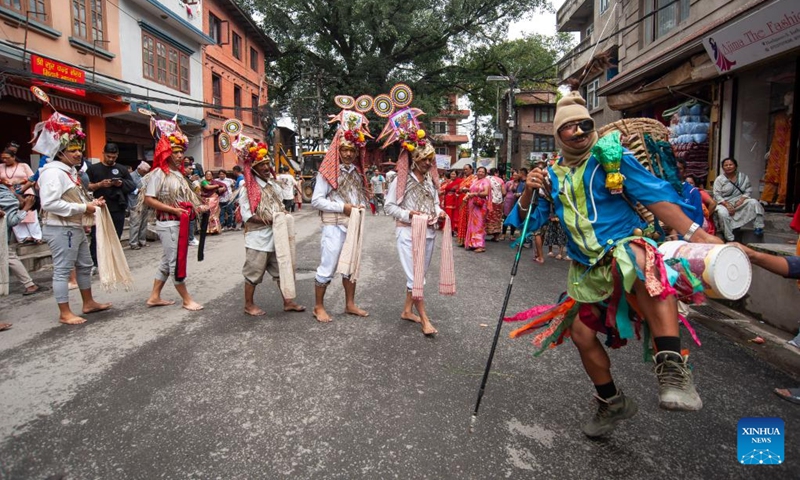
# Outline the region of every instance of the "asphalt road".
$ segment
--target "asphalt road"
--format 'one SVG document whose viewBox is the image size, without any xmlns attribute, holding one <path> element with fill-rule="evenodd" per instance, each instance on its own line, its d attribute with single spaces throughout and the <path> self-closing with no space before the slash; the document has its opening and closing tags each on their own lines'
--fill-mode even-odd
<svg viewBox="0 0 800 480">
<path fill-rule="evenodd" d="M 188 287 L 207 308 L 194 314 L 173 306 L 149 310 L 144 304 L 161 248 L 157 245 L 127 254 L 136 279 L 135 292 L 96 292 L 97 299 L 114 301 L 113 311 L 94 315 L 82 326 L 60 326 L 51 294 L 23 298 L 18 292 L 3 300 L 2 318 L 15 324 L 12 330 L 0 333 L 0 478 L 43 479 L 55 474 L 71 479 L 108 478 L 511 478 L 679 478 L 683 479 L 796 478 L 800 463 L 800 407 L 778 399 L 770 390 L 800 383 L 699 325 L 702 347 L 691 346 L 697 385 L 706 406 L 698 413 L 666 412 L 657 407 L 657 384 L 638 342 L 611 353 L 617 384 L 640 405 L 640 413 L 603 440 L 588 440 L 579 429 L 593 411 L 593 388 L 583 372 L 574 346 L 565 345 L 533 359 L 529 342 L 502 337 L 475 433 L 468 433 L 469 421 L 514 256 L 507 243 L 489 244 L 485 255 L 455 249 L 458 295 L 438 297 L 438 243 L 426 290 L 429 313 L 440 333 L 436 338 L 424 338 L 417 325 L 400 319 L 405 281 L 395 250 L 393 222 L 387 217 L 369 217 L 365 259 L 356 300 L 371 313 L 369 319 L 344 316 L 342 286 L 335 282 L 327 296 L 334 323 L 318 324 L 309 313 L 282 313 L 276 287 L 269 282 L 258 288 L 256 299 L 269 316 L 254 320 L 241 312 L 243 237 L 236 232 L 210 238 L 204 263 L 190 262 Z M 780 417 L 786 422 L 786 462 L 780 466 L 740 466 L 736 459 L 736 424 L 741 417 Z M 530 251 L 525 251 L 508 312 L 551 301 L 564 289 L 567 262 L 533 263 Z M 312 211 L 303 210 L 298 219 L 298 303 L 313 306 L 313 274 L 319 255 L 319 221 Z M 178 298 L 169 285 L 165 297 Z"/>
</svg>

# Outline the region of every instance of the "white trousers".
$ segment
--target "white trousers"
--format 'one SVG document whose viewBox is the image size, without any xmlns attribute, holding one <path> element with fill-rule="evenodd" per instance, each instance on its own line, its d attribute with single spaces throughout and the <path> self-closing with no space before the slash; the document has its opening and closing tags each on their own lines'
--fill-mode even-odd
<svg viewBox="0 0 800 480">
<path fill-rule="evenodd" d="M 330 283 L 334 276 L 338 265 L 339 257 L 347 235 L 347 230 L 338 225 L 323 225 L 321 239 L 321 260 L 316 272 L 315 279 L 318 284 L 326 284 Z"/>
<path fill-rule="evenodd" d="M 20 223 L 13 227 L 12 229 L 19 243 L 23 242 L 27 238 L 32 238 L 35 240 L 43 240 L 43 235 L 41 227 L 39 223 L 37 212 L 32 211 L 35 221 L 30 223 Z"/>
<path fill-rule="evenodd" d="M 407 282 L 406 286 L 409 291 L 413 288 L 414 269 L 412 249 L 412 227 L 396 227 L 396 243 L 400 261 L 406 276 Z M 430 233 L 434 229 L 429 228 L 426 236 L 425 255 L 425 263 L 424 270 L 426 276 L 428 271 L 431 261 L 435 243 L 435 232 L 432 236 Z"/>
</svg>

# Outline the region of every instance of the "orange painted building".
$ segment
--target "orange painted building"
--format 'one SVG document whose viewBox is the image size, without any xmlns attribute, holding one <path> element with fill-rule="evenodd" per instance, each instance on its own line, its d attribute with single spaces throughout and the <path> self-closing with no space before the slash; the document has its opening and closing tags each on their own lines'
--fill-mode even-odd
<svg viewBox="0 0 800 480">
<path fill-rule="evenodd" d="M 204 168 L 230 170 L 237 162 L 234 152 L 222 153 L 216 143 L 224 121 L 230 118 L 239 118 L 245 126 L 244 133 L 254 139 L 265 140 L 266 133 L 261 123 L 259 109 L 267 104 L 268 94 L 265 68 L 267 60 L 278 58 L 280 53 L 278 47 L 233 0 L 205 0 L 202 5 L 203 31 L 217 43 L 204 47 L 203 64 L 203 84 L 205 101 L 217 106 L 203 109 L 207 126 L 204 138 Z"/>
<path fill-rule="evenodd" d="M 5 82 L 0 82 L 0 147 L 11 141 L 20 144 L 19 156 L 24 161 L 32 155 L 29 143 L 34 124 L 49 116 L 52 110 L 34 98 L 30 90 L 30 85 L 37 84 L 49 94 L 52 104 L 62 113 L 81 121 L 87 135 L 86 158 L 100 159 L 106 139 L 106 125 L 104 116 L 128 108 L 115 93 L 120 94 L 124 91 L 112 80 L 120 77 L 119 31 L 119 11 L 109 1 L 75 0 L 83 9 L 69 8 L 73 1 L 55 0 L 40 0 L 35 2 L 0 2 L 0 21 L 4 24 L 0 34 L 0 61 Z M 52 77 L 58 75 L 59 83 L 42 83 L 45 76 Z M 32 167 L 37 167 L 35 156 Z"/>
</svg>

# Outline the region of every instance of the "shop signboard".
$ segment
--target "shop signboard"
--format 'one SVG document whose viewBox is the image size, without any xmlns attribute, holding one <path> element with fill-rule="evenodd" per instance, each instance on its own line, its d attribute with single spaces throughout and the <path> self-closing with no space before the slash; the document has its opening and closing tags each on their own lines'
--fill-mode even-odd
<svg viewBox="0 0 800 480">
<path fill-rule="evenodd" d="M 69 66 L 51 59 L 31 54 L 31 71 L 35 74 L 77 84 L 85 84 L 85 72 L 81 69 Z M 72 87 L 61 84 L 54 84 L 38 81 L 33 81 L 38 85 L 44 85 L 51 88 L 80 96 L 85 96 L 85 90 L 80 88 Z"/>
<path fill-rule="evenodd" d="M 800 46 L 800 8 L 795 0 L 780 0 L 731 24 L 703 39 L 704 47 L 720 74 L 734 70 Z"/>
</svg>

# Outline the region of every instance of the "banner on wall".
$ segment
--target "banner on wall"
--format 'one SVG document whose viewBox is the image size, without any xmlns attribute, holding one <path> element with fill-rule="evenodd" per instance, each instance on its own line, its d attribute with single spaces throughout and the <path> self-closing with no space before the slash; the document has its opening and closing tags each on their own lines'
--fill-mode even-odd
<svg viewBox="0 0 800 480">
<path fill-rule="evenodd" d="M 720 74 L 731 71 L 795 48 L 800 47 L 800 11 L 795 0 L 780 0 L 731 24 L 704 38 L 703 43 L 704 47 Z"/>
</svg>

